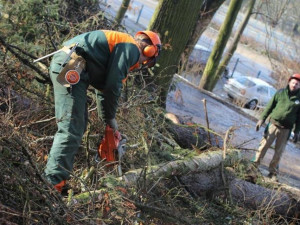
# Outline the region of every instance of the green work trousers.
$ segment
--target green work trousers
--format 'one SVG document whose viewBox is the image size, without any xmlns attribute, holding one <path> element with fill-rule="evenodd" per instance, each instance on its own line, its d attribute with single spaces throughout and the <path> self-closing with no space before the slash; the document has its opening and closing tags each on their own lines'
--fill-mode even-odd
<svg viewBox="0 0 300 225">
<path fill-rule="evenodd" d="M 67 180 L 68 179 L 73 168 L 74 157 L 78 150 L 82 140 L 82 137 L 86 129 L 87 123 L 87 90 L 89 83 L 88 73 L 83 71 L 79 82 L 70 88 L 68 88 L 58 83 L 56 79 L 61 68 L 59 64 L 65 56 L 63 55 L 59 55 L 53 58 L 50 67 L 50 75 L 54 88 L 55 110 L 55 115 L 58 129 L 55 135 L 54 139 L 45 170 L 45 175 L 48 181 L 55 185 L 59 183 L 63 180 Z"/>
<path fill-rule="evenodd" d="M 269 165 L 269 172 L 272 173 L 277 173 L 277 169 L 281 156 L 285 149 L 290 133 L 290 129 L 288 129 L 280 128 L 271 123 L 270 123 L 266 132 L 260 143 L 258 150 L 256 154 L 256 158 L 255 162 L 260 165 L 260 162 L 264 157 L 267 151 L 271 146 L 275 139 L 276 139 L 275 146 L 275 151 L 272 159 Z"/>
</svg>

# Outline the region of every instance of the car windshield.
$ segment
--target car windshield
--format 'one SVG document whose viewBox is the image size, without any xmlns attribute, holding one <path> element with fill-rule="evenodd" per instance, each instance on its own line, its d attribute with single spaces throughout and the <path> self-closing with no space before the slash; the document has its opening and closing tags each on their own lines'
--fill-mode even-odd
<svg viewBox="0 0 300 225">
<path fill-rule="evenodd" d="M 236 78 L 237 81 L 243 85 L 249 88 L 255 86 L 255 83 L 245 77 L 240 77 Z"/>
<path fill-rule="evenodd" d="M 266 86 L 260 86 L 257 88 L 257 92 L 260 94 L 264 95 L 268 95 L 268 87 Z"/>
</svg>

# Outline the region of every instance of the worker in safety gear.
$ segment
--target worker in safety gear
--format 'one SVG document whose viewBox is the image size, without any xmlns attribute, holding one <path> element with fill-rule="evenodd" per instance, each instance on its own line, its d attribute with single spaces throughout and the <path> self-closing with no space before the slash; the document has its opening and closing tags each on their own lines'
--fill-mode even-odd
<svg viewBox="0 0 300 225">
<path fill-rule="evenodd" d="M 50 152 L 45 170 L 45 175 L 48 181 L 50 181 L 59 192 L 69 177 L 73 167 L 74 156 L 77 152 L 87 125 L 87 89 L 89 85 L 93 86 L 96 90 L 96 94 L 98 101 L 97 105 L 102 107 L 105 123 L 115 130 L 117 129 L 117 123 L 115 119 L 118 102 L 123 82 L 126 80 L 128 72 L 143 67 L 153 67 L 160 53 L 161 47 L 161 42 L 157 33 L 150 31 L 140 31 L 133 37 L 126 33 L 108 30 L 97 30 L 79 35 L 65 42 L 62 51 L 54 55 L 49 68 L 50 76 L 54 86 L 55 108 L 55 114 L 58 128 Z M 66 57 L 74 46 L 76 46 L 75 50 L 71 55 L 70 60 L 66 61 Z"/>
<path fill-rule="evenodd" d="M 274 155 L 269 165 L 269 172 L 268 177 L 277 179 L 277 170 L 279 162 L 288 140 L 290 136 L 292 129 L 294 133 L 294 142 L 297 142 L 299 138 L 300 126 L 300 74 L 294 74 L 289 78 L 287 87 L 277 91 L 268 104 L 262 114 L 259 120 L 256 125 L 256 132 L 258 130 L 269 116 L 269 122 L 266 127 L 264 133 L 263 137 L 260 143 L 257 153 L 256 153 L 254 161 L 258 166 L 265 155 L 268 149 L 276 139 Z"/>
</svg>

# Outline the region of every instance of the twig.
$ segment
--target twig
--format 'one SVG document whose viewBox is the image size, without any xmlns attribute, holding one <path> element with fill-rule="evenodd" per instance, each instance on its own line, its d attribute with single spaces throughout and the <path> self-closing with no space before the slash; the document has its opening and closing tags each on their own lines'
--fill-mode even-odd
<svg viewBox="0 0 300 225">
<path fill-rule="evenodd" d="M 143 186 L 146 187 L 147 177 L 148 168 L 149 168 L 151 164 L 150 161 L 149 149 L 146 141 L 143 135 L 141 136 L 145 151 L 145 156 L 146 154 L 147 158 L 146 164 L 144 168 L 141 172 L 142 175 L 143 173 Z"/>
<path fill-rule="evenodd" d="M 86 183 L 88 182 L 88 178 L 89 180 L 95 172 L 96 170 L 94 166 L 93 165 L 85 175 L 83 173 L 81 178 L 80 180 L 82 193 L 83 192 L 87 191 L 86 190 Z"/>
<path fill-rule="evenodd" d="M 136 202 L 134 202 L 134 204 L 143 210 L 147 211 L 151 213 L 157 213 L 161 215 L 163 217 L 167 216 L 173 219 L 174 220 L 178 221 L 185 224 L 191 224 L 191 221 L 190 221 L 186 219 L 181 215 L 177 216 L 173 213 L 175 212 L 170 212 L 164 209 L 153 206 L 151 206 L 143 204 Z"/>
<path fill-rule="evenodd" d="M 39 172 L 39 171 L 32 159 L 26 146 L 24 146 L 24 145 L 19 138 L 14 138 L 13 140 L 21 147 L 22 151 L 22 152 L 27 158 L 31 166 L 34 170 L 35 176 L 36 177 L 45 184 L 47 184 L 47 186 L 49 189 L 50 190 L 54 188 L 50 186 L 50 185 Z M 51 196 L 48 191 L 46 191 L 43 189 L 40 188 L 36 190 L 39 190 L 41 194 L 46 196 L 45 201 L 48 206 L 50 211 L 51 211 L 51 214 L 55 220 L 57 224 L 63 224 L 60 218 L 57 214 L 56 210 L 53 204 L 53 202 L 51 202 Z M 68 213 L 68 211 L 66 207 L 62 201 L 58 196 L 55 196 L 56 203 L 60 206 L 60 208 L 64 210 L 64 212 Z M 6 141 L 5 139 L 5 141 L 9 143 L 9 141 Z M 50 198 L 50 202 L 49 200 Z"/>
<path fill-rule="evenodd" d="M 88 168 L 90 168 L 90 155 L 89 146 L 90 146 L 89 142 L 90 138 L 89 140 L 90 130 L 90 123 L 88 123 L 86 134 L 84 138 L 86 143 L 85 145 L 86 145 L 85 151 L 86 155 L 86 163 Z"/>
<path fill-rule="evenodd" d="M 175 181 L 176 180 L 180 187 L 182 187 L 188 194 L 192 199 L 197 198 L 199 199 L 200 198 L 198 194 L 194 191 L 186 186 L 187 185 L 183 184 L 182 183 L 178 178 L 178 176 L 174 176 Z"/>
<path fill-rule="evenodd" d="M 219 140 L 217 135 L 215 134 L 213 134 L 215 139 L 216 145 L 219 149 L 220 147 Z"/>
<path fill-rule="evenodd" d="M 241 150 L 254 151 L 259 151 L 256 149 L 248 148 L 244 148 L 242 147 L 238 148 L 234 147 L 234 149 Z"/>
<path fill-rule="evenodd" d="M 68 191 L 67 206 L 70 207 L 72 202 L 72 198 L 74 194 L 74 193 L 73 189 L 71 189 L 69 190 Z"/>
<path fill-rule="evenodd" d="M 207 128 L 207 132 L 209 144 L 212 145 L 211 138 L 210 139 L 210 134 L 209 129 L 210 131 L 209 127 L 209 123 L 207 109 L 206 103 L 206 99 L 204 99 L 206 98 L 202 99 L 202 101 L 204 105 L 205 116 L 206 120 Z"/>
<path fill-rule="evenodd" d="M 29 126 L 38 124 L 42 123 L 49 122 L 55 119 L 55 117 L 51 117 L 51 118 L 46 119 L 33 122 L 30 123 L 19 127 L 17 128 L 24 128 L 29 127 Z M 91 112 L 97 109 L 97 107 L 95 107 L 89 110 L 87 111 L 90 112 Z"/>
<path fill-rule="evenodd" d="M 31 142 L 31 144 L 32 144 L 45 141 L 52 141 L 54 138 L 54 136 L 45 136 L 47 137 L 39 138 Z"/>
<path fill-rule="evenodd" d="M 154 187 L 159 183 L 162 178 L 163 177 L 159 177 L 159 178 L 152 186 L 147 192 L 149 194 Z"/>
<path fill-rule="evenodd" d="M 9 44 L 5 42 L 5 40 L 1 37 L 0 36 L 0 41 L 7 49 L 9 51 L 17 58 L 23 63 L 27 66 L 32 69 L 40 75 L 43 79 L 41 79 L 37 77 L 35 77 L 36 80 L 41 83 L 51 83 L 50 77 L 45 73 L 40 70 L 29 61 L 28 59 L 24 58 L 15 51 L 14 50 Z"/>
<path fill-rule="evenodd" d="M 227 143 L 229 136 L 230 133 L 233 128 L 234 127 L 230 127 L 226 132 L 223 145 L 223 160 L 225 160 L 226 156 L 227 147 Z"/>
<path fill-rule="evenodd" d="M 227 131 L 225 135 L 223 146 L 223 159 L 221 163 L 221 175 L 224 185 L 225 189 L 226 188 L 230 203 L 232 204 L 233 202 L 230 190 L 227 188 L 229 188 L 227 182 L 224 171 L 225 170 L 224 167 L 224 162 L 226 158 L 227 147 L 227 143 L 229 138 L 230 133 L 234 131 L 234 127 L 231 126 Z"/>
<path fill-rule="evenodd" d="M 247 140 L 242 143 L 238 145 L 234 146 L 234 148 L 239 148 L 245 144 L 250 142 L 251 141 L 255 140 L 256 139 L 258 138 L 252 138 L 248 140 Z"/>
<path fill-rule="evenodd" d="M 42 123 L 49 122 L 55 119 L 55 117 L 51 117 L 51 118 L 46 119 L 33 122 L 30 123 L 19 127 L 20 128 L 24 128 L 29 127 L 29 126 L 38 124 Z"/>
<path fill-rule="evenodd" d="M 7 44 L 9 47 L 17 49 L 19 51 L 25 55 L 32 58 L 37 58 L 35 56 L 25 51 L 17 46 L 11 45 L 12 44 Z"/>
<path fill-rule="evenodd" d="M 173 147 L 177 147 L 179 145 L 173 140 L 172 140 L 169 138 L 160 133 L 161 132 L 156 131 L 155 134 L 156 138 L 164 141 L 168 144 Z"/>
<path fill-rule="evenodd" d="M 18 85 L 20 87 L 25 90 L 25 91 L 34 95 L 39 96 L 39 99 L 48 104 L 49 104 L 49 100 L 46 101 L 46 100 L 41 94 L 30 89 L 23 84 L 21 83 L 20 82 L 10 71 L 10 69 L 8 67 L 6 62 L 4 62 L 3 65 L 6 70 L 8 76 L 15 82 L 14 84 Z M 38 81 L 38 79 L 36 76 L 36 80 Z"/>
<path fill-rule="evenodd" d="M 57 50 L 57 47 L 54 42 L 52 36 L 53 38 L 53 34 L 51 34 L 50 28 L 47 16 L 45 19 L 45 23 L 47 30 L 48 36 L 51 42 L 51 44 L 55 51 Z"/>
</svg>

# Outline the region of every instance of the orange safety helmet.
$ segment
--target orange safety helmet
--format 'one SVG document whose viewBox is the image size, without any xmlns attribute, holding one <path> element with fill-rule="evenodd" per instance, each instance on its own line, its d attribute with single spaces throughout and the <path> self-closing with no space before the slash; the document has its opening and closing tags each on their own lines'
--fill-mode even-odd
<svg viewBox="0 0 300 225">
<path fill-rule="evenodd" d="M 290 79 L 295 79 L 299 81 L 300 81 L 300 74 L 293 74 L 289 79 L 288 81 L 292 80 Z"/>
<path fill-rule="evenodd" d="M 158 34 L 152 31 L 140 31 L 136 33 L 135 36 L 136 38 L 139 35 L 143 34 L 147 36 L 148 36 L 152 43 L 152 45 L 149 45 L 144 48 L 142 52 L 144 55 L 150 58 L 159 56 L 161 48 L 161 42 L 159 37 Z"/>
</svg>

